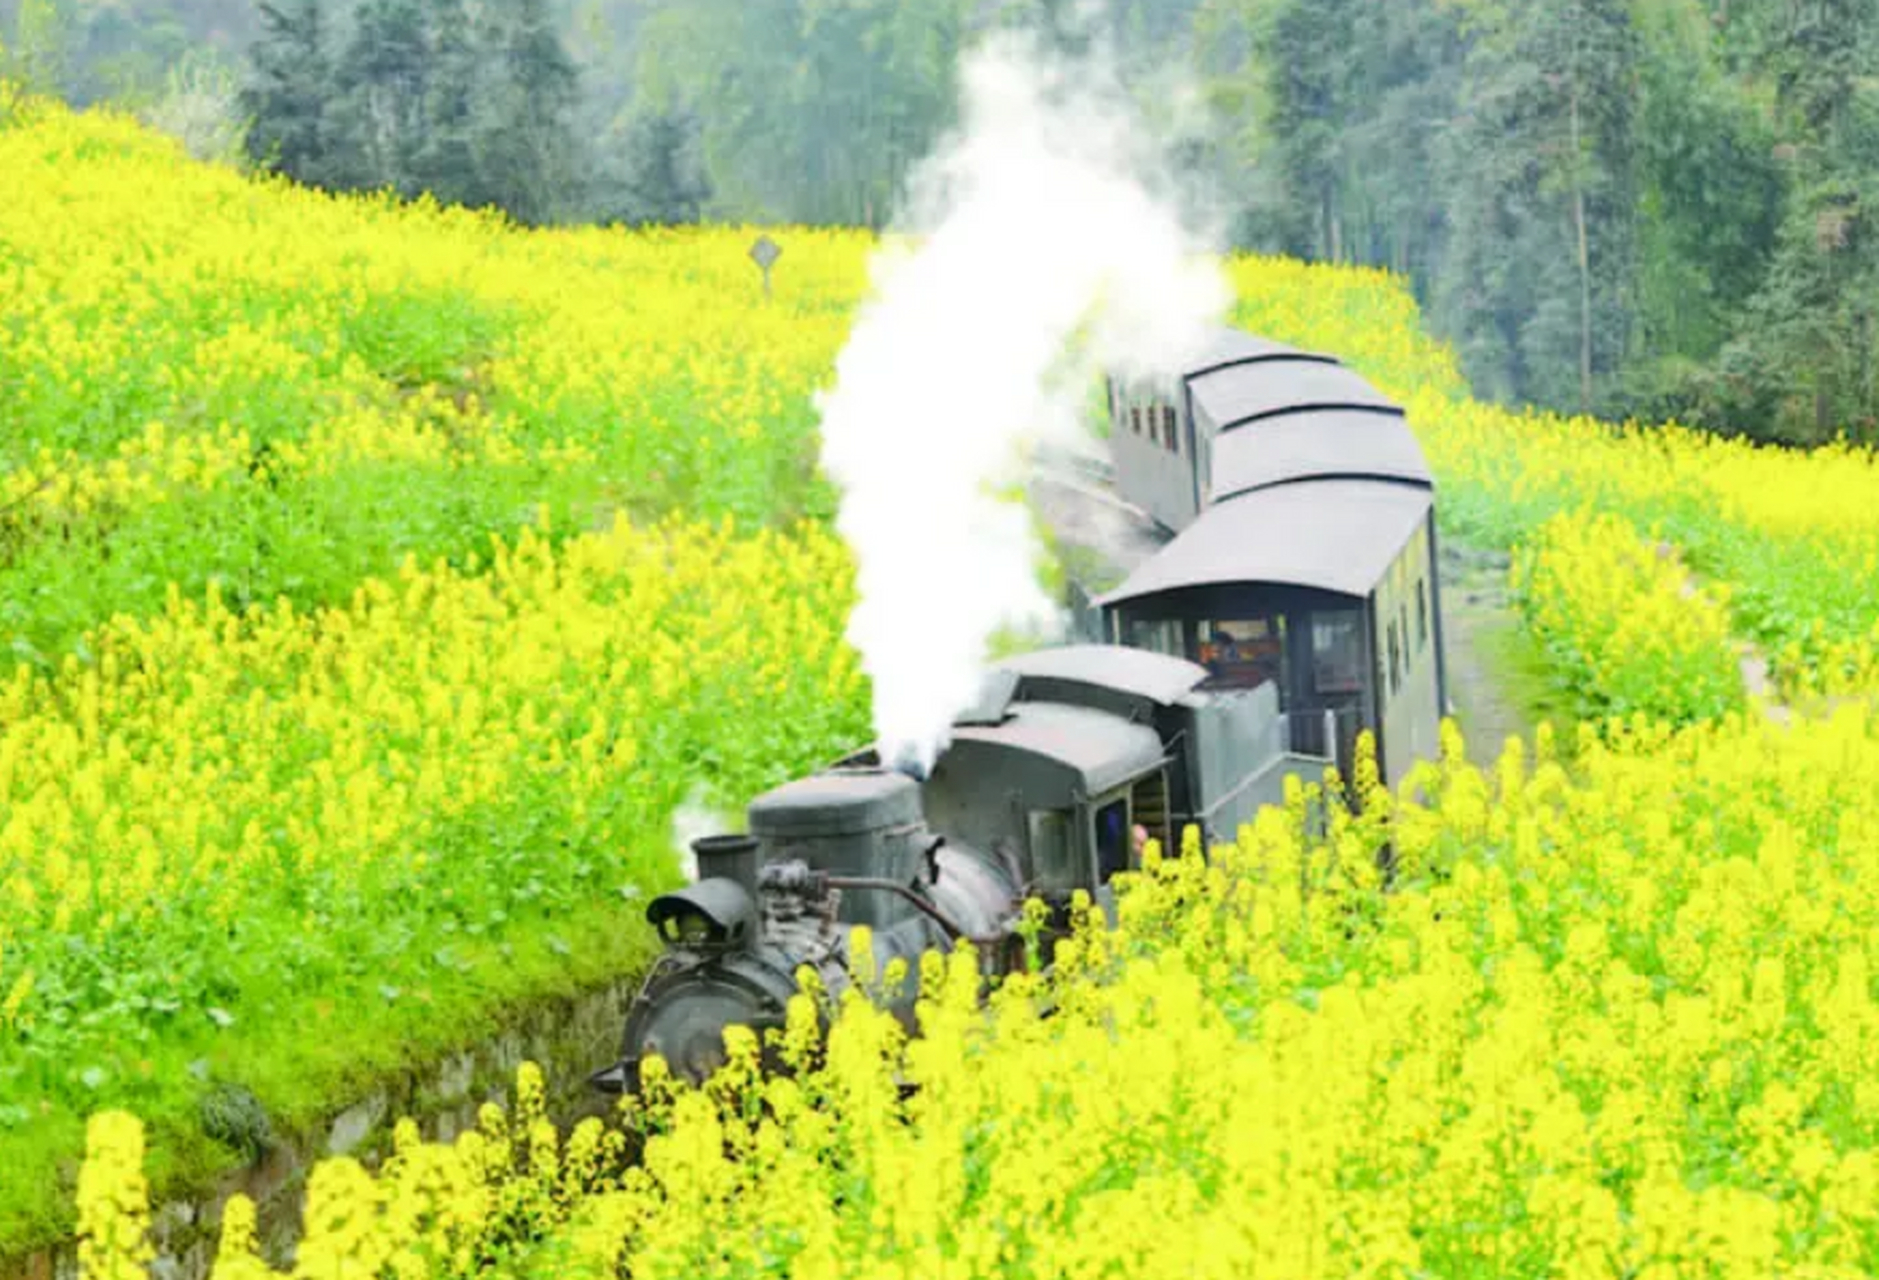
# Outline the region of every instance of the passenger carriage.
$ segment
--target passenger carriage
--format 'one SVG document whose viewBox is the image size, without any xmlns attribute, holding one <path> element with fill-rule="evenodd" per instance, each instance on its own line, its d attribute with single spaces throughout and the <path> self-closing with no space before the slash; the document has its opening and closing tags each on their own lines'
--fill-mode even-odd
<svg viewBox="0 0 1879 1280">
<path fill-rule="evenodd" d="M 1159 523 L 1172 539 L 1115 588 L 1095 600 L 1109 641 L 1184 657 L 1209 668 L 1208 688 L 1270 689 L 1283 745 L 1301 775 L 1315 781 L 1327 763 L 1348 774 L 1359 732 L 1373 732 L 1382 779 L 1393 786 L 1416 760 L 1438 753 L 1440 720 L 1448 704 L 1437 569 L 1433 476 L 1402 408 L 1334 358 L 1225 329 L 1209 352 L 1164 388 L 1110 381 L 1111 437 L 1119 493 Z"/>
</svg>

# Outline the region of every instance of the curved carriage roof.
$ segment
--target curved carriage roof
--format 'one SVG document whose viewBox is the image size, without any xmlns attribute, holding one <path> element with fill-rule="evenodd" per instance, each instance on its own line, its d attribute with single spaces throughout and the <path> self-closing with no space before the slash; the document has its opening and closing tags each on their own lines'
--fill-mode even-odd
<svg viewBox="0 0 1879 1280">
<path fill-rule="evenodd" d="M 1329 356 L 1298 350 L 1233 329 L 1222 329 L 1210 350 L 1190 363 L 1183 377 L 1195 411 L 1213 425 L 1204 507 L 1176 537 L 1096 603 L 1105 606 L 1189 587 L 1255 583 L 1295 585 L 1360 598 L 1369 594 L 1433 508 L 1433 475 L 1402 408 L 1356 372 Z"/>
<path fill-rule="evenodd" d="M 1373 410 L 1401 418 L 1403 410 L 1355 372 L 1338 364 L 1312 359 L 1290 357 L 1228 366 L 1191 379 L 1190 389 L 1194 402 L 1222 432 L 1275 415 L 1308 409 Z"/>
<path fill-rule="evenodd" d="M 1201 377 L 1211 372 L 1238 364 L 1283 359 L 1305 360 L 1336 365 L 1335 357 L 1305 350 L 1258 337 L 1235 327 L 1223 326 L 1216 330 L 1207 347 L 1188 363 L 1182 371 L 1182 378 L 1190 380 Z"/>
<path fill-rule="evenodd" d="M 1209 500 L 1217 502 L 1263 488 L 1309 479 L 1367 477 L 1391 479 L 1428 486 L 1434 481 L 1422 449 L 1404 420 L 1393 415 L 1345 410 L 1291 412 L 1222 434 L 1213 442 Z"/>
<path fill-rule="evenodd" d="M 1187 587 L 1255 582 L 1285 584 L 1322 589 L 1354 597 L 1366 597 L 1432 510 L 1433 492 L 1429 487 L 1368 478 L 1339 478 L 1287 483 L 1245 494 L 1211 506 L 1157 554 L 1096 603 L 1106 606 Z"/>
<path fill-rule="evenodd" d="M 1127 721 L 1091 708 L 1046 702 L 1013 703 L 1000 723 L 954 726 L 951 744 L 942 762 L 961 744 L 973 744 L 983 750 L 1006 751 L 1040 758 L 1055 766 L 1090 795 L 1100 792 L 1160 763 L 1164 756 L 1161 740 L 1151 726 Z"/>
<path fill-rule="evenodd" d="M 1182 658 L 1147 650 L 1106 645 L 1079 644 L 1040 649 L 1003 659 L 996 665 L 1019 676 L 1117 690 L 1164 706 L 1174 704 L 1210 676 L 1206 668 Z"/>
</svg>

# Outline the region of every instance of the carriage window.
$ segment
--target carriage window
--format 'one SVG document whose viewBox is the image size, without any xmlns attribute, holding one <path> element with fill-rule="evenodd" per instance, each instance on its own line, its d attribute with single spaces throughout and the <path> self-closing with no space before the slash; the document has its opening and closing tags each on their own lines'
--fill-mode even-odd
<svg viewBox="0 0 1879 1280">
<path fill-rule="evenodd" d="M 1032 810 L 1028 815 L 1031 873 L 1040 886 L 1050 889 L 1068 890 L 1077 886 L 1078 881 L 1073 861 L 1070 814 L 1066 811 Z"/>
<path fill-rule="evenodd" d="M 1208 684 L 1214 687 L 1252 687 L 1281 678 L 1283 672 L 1284 618 L 1233 620 L 1203 620 L 1198 625 L 1199 647 L 1198 660 L 1212 673 Z"/>
<path fill-rule="evenodd" d="M 1135 622 L 1130 623 L 1128 643 L 1130 647 L 1139 648 L 1179 657 L 1182 651 L 1180 623 L 1176 621 Z"/>
<path fill-rule="evenodd" d="M 1419 651 L 1426 648 L 1429 636 L 1429 631 L 1427 581 L 1419 578 L 1417 585 L 1417 631 Z"/>
<path fill-rule="evenodd" d="M 1362 648 L 1359 615 L 1354 611 L 1314 613 L 1312 621 L 1312 677 L 1314 691 L 1323 694 L 1356 693 L 1362 689 Z"/>
<path fill-rule="evenodd" d="M 1402 603 L 1399 607 L 1399 632 L 1403 653 L 1403 676 L 1406 681 L 1412 665 L 1411 659 L 1413 652 L 1410 647 L 1410 634 L 1407 605 Z"/>
<path fill-rule="evenodd" d="M 1178 455 L 1180 451 L 1179 446 L 1177 418 L 1175 411 L 1172 407 L 1164 407 L 1162 411 L 1167 448 Z"/>
<path fill-rule="evenodd" d="M 1141 410 L 1139 405 L 1131 404 L 1129 413 L 1132 432 L 1138 436 L 1142 434 Z"/>
<path fill-rule="evenodd" d="M 1400 686 L 1400 653 L 1396 621 L 1392 618 L 1387 625 L 1388 688 L 1391 695 L 1395 694 Z"/>
<path fill-rule="evenodd" d="M 1114 801 L 1098 810 L 1095 815 L 1098 883 L 1105 884 L 1117 873 L 1127 869 L 1130 851 L 1129 808 L 1126 797 Z"/>
</svg>

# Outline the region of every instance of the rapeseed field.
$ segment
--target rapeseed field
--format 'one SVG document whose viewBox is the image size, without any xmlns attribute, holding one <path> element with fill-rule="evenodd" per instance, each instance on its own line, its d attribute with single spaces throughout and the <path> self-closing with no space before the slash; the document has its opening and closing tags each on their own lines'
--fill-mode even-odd
<svg viewBox="0 0 1879 1280">
<path fill-rule="evenodd" d="M 852 583 L 815 465 L 810 391 L 828 375 L 865 272 L 866 242 L 845 233 L 777 231 L 789 253 L 766 300 L 739 229 L 681 236 L 516 232 L 484 216 L 323 196 L 189 162 L 173 144 L 124 118 L 9 99 L 0 153 L 0 657 L 0 1258 L 70 1233 L 74 1199 L 56 1173 L 82 1151 L 84 1116 L 102 1106 L 131 1107 L 150 1121 L 154 1186 L 197 1180 L 236 1157 L 201 1132 L 200 1101 L 238 1084 L 286 1134 L 362 1083 L 461 1040 L 494 1009 L 590 986 L 632 969 L 646 941 L 635 904 L 675 875 L 671 814 L 693 794 L 726 810 L 865 736 L 867 694 L 841 635 Z"/>
<path fill-rule="evenodd" d="M 121 118 L 0 103 L 0 165 L 25 196 L 0 207 L 0 637 L 11 647 L 0 718 L 0 1253 L 81 1231 L 89 1276 L 142 1274 L 154 1201 L 232 1157 L 201 1134 L 195 1107 L 210 1087 L 236 1081 L 288 1124 L 361 1080 L 448 1045 L 493 1002 L 535 998 L 630 968 L 645 940 L 622 926 L 672 875 L 670 813 L 699 784 L 727 808 L 863 736 L 868 689 L 842 639 L 850 572 L 814 462 L 812 405 L 866 286 L 866 236 L 784 229 L 775 297 L 763 300 L 741 230 L 520 232 L 475 215 L 319 196 L 197 165 Z M 1301 794 L 1217 850 L 1186 847 L 1125 880 L 1119 930 L 1086 932 L 1051 982 L 1013 981 L 980 1016 L 969 958 L 930 956 L 920 1041 L 850 997 L 815 1062 L 813 992 L 793 1013 L 794 1080 L 759 1080 L 746 1043 L 720 1081 L 560 1135 L 543 1115 L 540 1073 L 522 1069 L 513 1106 L 447 1146 L 405 1127 L 382 1168 L 334 1158 L 314 1169 L 295 1275 L 1027 1276 L 1315 1274 L 1859 1276 L 1879 1265 L 1879 1093 L 1873 1086 L 1879 736 L 1868 701 L 1879 666 L 1879 477 L 1858 448 L 1791 454 L 1660 427 L 1514 413 L 1473 402 L 1399 281 L 1381 273 L 1244 257 L 1229 264 L 1247 329 L 1336 354 L 1404 400 L 1437 472 L 1445 530 L 1513 551 L 1524 616 L 1597 722 L 1572 743 L 1465 744 L 1449 726 L 1442 758 L 1386 797 L 1360 767 L 1365 814 L 1307 839 Z M 1729 678 L 1736 635 L 1766 647 L 1787 695 L 1837 694 L 1784 727 L 1759 717 Z M 255 1207 L 234 1199 L 221 1222 L 220 1280 L 276 1274 L 254 1249 Z M 1387 892 L 1368 870 L 1386 838 L 1402 870 Z"/>
</svg>

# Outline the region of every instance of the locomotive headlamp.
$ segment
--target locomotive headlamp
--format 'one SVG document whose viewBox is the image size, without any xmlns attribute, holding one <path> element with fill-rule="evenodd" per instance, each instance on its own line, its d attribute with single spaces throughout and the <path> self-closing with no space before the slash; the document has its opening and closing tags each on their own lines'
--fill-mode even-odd
<svg viewBox="0 0 1879 1280">
<path fill-rule="evenodd" d="M 747 891 L 733 880 L 713 877 L 655 899 L 648 905 L 646 919 L 658 931 L 667 948 L 700 951 L 729 951 L 745 949 L 754 935 L 757 915 L 755 904 Z"/>
</svg>

